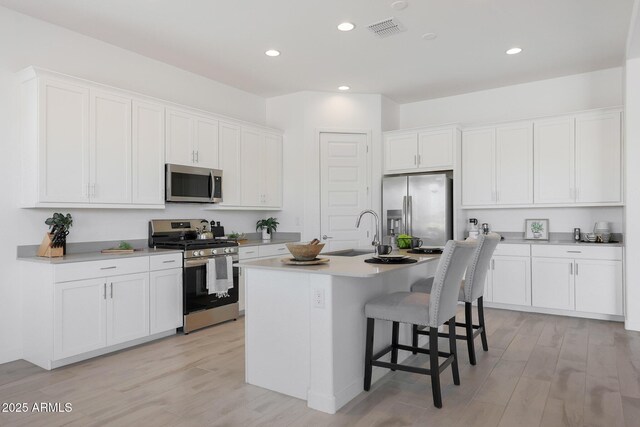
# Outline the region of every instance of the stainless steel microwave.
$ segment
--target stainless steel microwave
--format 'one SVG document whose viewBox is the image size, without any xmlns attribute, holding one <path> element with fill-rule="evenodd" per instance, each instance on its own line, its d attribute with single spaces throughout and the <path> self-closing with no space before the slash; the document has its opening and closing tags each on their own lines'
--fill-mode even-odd
<svg viewBox="0 0 640 427">
<path fill-rule="evenodd" d="M 211 203 L 217 203 L 222 202 L 222 170 L 171 164 L 166 164 L 165 173 L 166 183 L 165 181 L 166 202 Z"/>
</svg>

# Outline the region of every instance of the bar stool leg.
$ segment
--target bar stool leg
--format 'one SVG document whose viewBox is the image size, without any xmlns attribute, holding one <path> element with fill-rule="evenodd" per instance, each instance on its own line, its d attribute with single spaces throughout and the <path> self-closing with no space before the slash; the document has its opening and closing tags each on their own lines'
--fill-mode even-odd
<svg viewBox="0 0 640 427">
<path fill-rule="evenodd" d="M 429 332 L 430 373 L 434 406 L 438 408 L 442 408 L 442 402 L 440 380 L 440 376 L 438 352 L 438 327 L 430 327 Z"/>
<path fill-rule="evenodd" d="M 412 325 L 412 345 L 414 348 L 418 347 L 418 325 Z M 415 355 L 418 353 L 415 350 L 411 352 Z"/>
<path fill-rule="evenodd" d="M 399 322 L 392 322 L 392 344 L 391 359 L 391 363 L 397 363 L 398 355 L 398 350 L 397 345 L 398 347 L 399 327 Z M 390 370 L 395 371 L 395 368 Z"/>
<path fill-rule="evenodd" d="M 369 391 L 371 386 L 372 372 L 372 359 L 373 353 L 374 333 L 375 319 L 371 318 L 367 318 L 366 337 L 365 363 L 364 384 L 364 390 Z"/>
<path fill-rule="evenodd" d="M 455 327 L 452 328 L 451 325 L 455 325 L 455 316 L 449 320 L 449 348 L 450 352 L 453 356 L 452 369 L 453 380 L 455 385 L 460 385 L 460 381 L 458 365 L 457 351 L 456 334 Z"/>
<path fill-rule="evenodd" d="M 471 365 L 476 365 L 476 361 L 474 343 L 474 336 L 472 320 L 472 304 L 468 302 L 465 302 L 465 322 L 466 336 L 469 358 Z"/>
<path fill-rule="evenodd" d="M 488 345 L 486 329 L 485 324 L 483 304 L 483 298 L 482 296 L 478 298 L 477 303 L 479 322 L 479 324 L 482 328 L 481 332 L 481 336 L 482 346 L 484 351 L 488 351 Z"/>
</svg>

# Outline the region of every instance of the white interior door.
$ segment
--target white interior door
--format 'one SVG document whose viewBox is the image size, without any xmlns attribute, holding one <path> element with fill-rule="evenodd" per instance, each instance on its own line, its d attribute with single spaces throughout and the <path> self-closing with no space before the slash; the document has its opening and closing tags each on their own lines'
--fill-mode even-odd
<svg viewBox="0 0 640 427">
<path fill-rule="evenodd" d="M 369 246 L 372 237 L 370 233 L 371 221 L 368 219 L 362 223 L 360 228 L 355 227 L 358 214 L 363 210 L 369 207 L 367 153 L 367 134 L 331 133 L 320 133 L 321 212 L 321 230 L 322 242 L 326 244 L 324 251 L 337 250 Z"/>
</svg>

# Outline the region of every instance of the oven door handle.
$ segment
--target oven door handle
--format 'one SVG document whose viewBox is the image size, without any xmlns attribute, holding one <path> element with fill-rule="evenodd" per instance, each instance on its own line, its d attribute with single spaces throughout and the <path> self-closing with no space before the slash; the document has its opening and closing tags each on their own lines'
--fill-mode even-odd
<svg viewBox="0 0 640 427">
<path fill-rule="evenodd" d="M 185 261 L 185 266 L 186 268 L 193 267 L 197 267 L 206 265 L 208 263 L 208 259 L 200 259 L 196 260 L 189 260 Z"/>
</svg>

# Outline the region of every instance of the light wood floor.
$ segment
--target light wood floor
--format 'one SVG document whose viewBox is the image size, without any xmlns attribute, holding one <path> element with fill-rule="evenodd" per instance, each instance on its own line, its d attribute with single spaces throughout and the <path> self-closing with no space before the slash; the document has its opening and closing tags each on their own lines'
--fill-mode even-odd
<svg viewBox="0 0 640 427">
<path fill-rule="evenodd" d="M 640 334 L 627 332 L 617 323 L 487 309 L 490 352 L 478 351 L 478 365 L 469 366 L 465 345 L 459 341 L 462 386 L 452 385 L 450 370 L 445 371 L 443 378 L 443 409 L 433 408 L 429 379 L 424 376 L 400 372 L 389 373 L 367 393 L 362 393 L 334 416 L 308 409 L 305 402 L 244 383 L 243 321 L 231 322 L 185 336 L 179 335 L 164 340 L 48 372 L 23 361 L 0 364 L 0 402 L 71 402 L 74 410 L 68 414 L 0 414 L 0 426 L 108 425 L 129 426 L 244 426 L 263 425 L 286 426 L 566 426 L 640 426 Z M 425 365 L 427 358 L 421 355 L 412 358 L 413 363 Z"/>
</svg>

